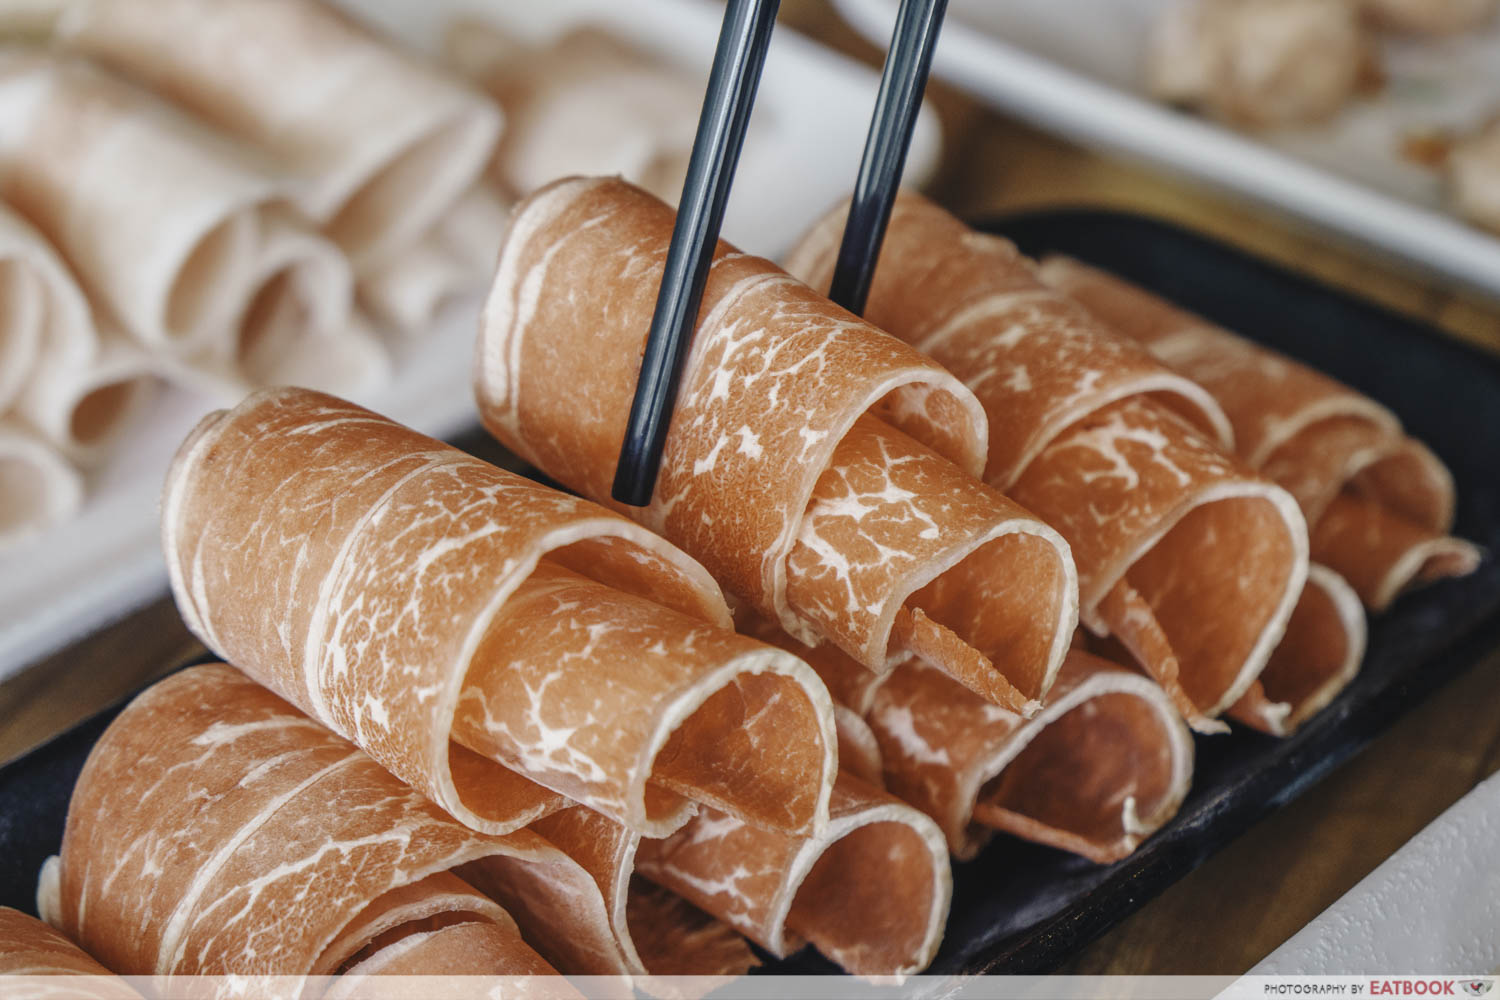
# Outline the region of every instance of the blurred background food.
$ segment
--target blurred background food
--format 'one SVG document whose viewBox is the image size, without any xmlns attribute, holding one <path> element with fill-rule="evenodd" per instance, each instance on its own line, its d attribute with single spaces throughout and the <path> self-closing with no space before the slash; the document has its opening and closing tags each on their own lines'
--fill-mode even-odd
<svg viewBox="0 0 1500 1000">
<path fill-rule="evenodd" d="M 162 580 L 153 522 L 161 472 L 176 442 L 206 409 L 235 402 L 257 385 L 293 383 L 339 393 L 443 436 L 475 423 L 468 375 L 479 300 L 515 197 L 562 173 L 623 173 L 673 201 L 681 186 L 720 14 L 697 0 L 664 0 L 633 11 L 596 0 L 565 0 L 545 6 L 307 1 L 30 0 L 0 8 L 0 28 L 12 44 L 0 54 L 0 284 L 13 304 L 0 333 L 0 567 L 31 567 L 0 575 L 0 677 L 149 598 Z M 784 29 L 779 35 L 726 220 L 726 234 L 762 254 L 785 250 L 808 219 L 844 192 L 857 164 L 875 72 Z M 937 160 L 936 120 L 927 113 L 919 126 L 908 175 L 921 181 Z M 791 150 L 820 165 L 813 182 L 786 189 Z"/>
<path fill-rule="evenodd" d="M 1405 2 L 1382 14 L 1356 0 L 1076 0 L 1064 6 L 1042 0 L 953 0 L 934 64 L 934 77 L 1008 116 L 1115 158 L 1148 163 L 1168 175 L 1155 179 L 1164 189 L 1179 190 L 1184 177 L 1232 193 L 1316 227 L 1325 233 L 1399 259 L 1430 280 L 1461 284 L 1488 296 L 1500 295 L 1500 244 L 1470 192 L 1493 184 L 1493 167 L 1460 166 L 1449 155 L 1500 111 L 1500 22 L 1491 3 Z M 834 0 L 840 13 L 872 44 L 888 36 L 896 4 L 887 0 Z M 1040 168 L 1024 199 L 1059 186 Z M 1396 28 L 1395 8 L 1408 12 Z"/>
<path fill-rule="evenodd" d="M 1157 98 L 1194 107 L 1239 125 L 1266 126 L 1318 120 L 1333 114 L 1354 95 L 1367 66 L 1373 70 L 1377 60 L 1356 7 L 1347 0 L 1206 0 L 1169 9 L 1155 27 L 1146 59 L 1148 86 Z"/>
<path fill-rule="evenodd" d="M 1166 9 L 1152 30 L 1145 66 L 1148 90 L 1159 99 L 1198 110 L 1236 126 L 1250 128 L 1314 126 L 1333 117 L 1356 99 L 1380 100 L 1387 81 L 1382 32 L 1403 36 L 1407 48 L 1427 42 L 1430 50 L 1441 51 L 1443 38 L 1487 28 L 1499 6 L 1492 0 L 1191 0 Z M 1428 123 L 1413 122 L 1400 138 L 1399 153 L 1415 164 L 1445 174 L 1448 206 L 1459 216 L 1500 233 L 1500 220 L 1493 206 L 1500 197 L 1500 154 L 1489 136 L 1494 122 L 1444 127 L 1435 121 Z M 1484 100 L 1483 94 L 1464 94 L 1459 99 Z M 1500 111 L 1500 94 L 1492 94 L 1495 109 Z"/>
</svg>

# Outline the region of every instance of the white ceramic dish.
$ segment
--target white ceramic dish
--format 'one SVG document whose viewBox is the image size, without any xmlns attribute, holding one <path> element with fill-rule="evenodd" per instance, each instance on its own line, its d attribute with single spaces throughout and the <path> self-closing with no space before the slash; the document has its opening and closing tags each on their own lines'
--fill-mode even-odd
<svg viewBox="0 0 1500 1000">
<path fill-rule="evenodd" d="M 1500 108 L 1500 23 L 1474 35 L 1437 42 L 1386 42 L 1383 46 L 1387 84 L 1376 98 L 1358 101 L 1328 126 L 1245 135 L 1150 100 L 1142 89 L 1141 60 L 1150 23 L 1174 0 L 952 0 L 934 59 L 934 73 L 1000 109 L 1079 142 L 1153 162 L 1268 203 L 1414 263 L 1435 274 L 1500 296 L 1500 238 L 1472 227 L 1446 214 L 1440 177 L 1401 158 L 1400 141 L 1416 128 L 1469 128 Z M 896 0 L 837 0 L 840 11 L 864 35 L 882 45 L 889 39 Z"/>
<path fill-rule="evenodd" d="M 1493 776 L 1471 791 L 1358 884 L 1253 969 L 1249 975 L 1424 975 L 1491 976 L 1500 974 L 1500 775 Z"/>
<path fill-rule="evenodd" d="M 85 509 L 79 518 L 0 553 L 0 679 L 158 596 L 167 585 L 157 537 L 157 498 L 170 455 L 201 414 L 224 403 L 173 390 L 111 460 L 93 476 Z M 747 148 L 726 216 L 724 235 L 748 251 L 776 257 L 853 184 L 877 85 L 877 73 L 782 28 L 773 40 L 757 102 L 756 127 L 765 129 L 757 155 Z M 625 5 L 603 0 L 549 0 L 545 4 L 495 0 L 341 0 L 345 6 L 420 47 L 433 47 L 450 18 L 462 14 L 485 15 L 524 41 L 542 41 L 581 23 L 597 24 L 666 59 L 707 75 L 722 15 L 714 6 L 694 0 L 640 0 Z M 451 307 L 425 340 L 398 346 L 395 383 L 359 402 L 439 437 L 449 435 L 476 421 L 470 386 L 470 359 L 479 310 L 478 298 Z M 935 115 L 923 114 L 908 159 L 908 177 L 918 181 L 935 169 L 940 141 Z"/>
</svg>

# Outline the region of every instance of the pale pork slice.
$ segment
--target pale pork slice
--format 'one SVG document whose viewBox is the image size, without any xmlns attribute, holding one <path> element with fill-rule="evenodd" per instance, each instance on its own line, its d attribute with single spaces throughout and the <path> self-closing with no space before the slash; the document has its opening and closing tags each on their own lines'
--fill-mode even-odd
<svg viewBox="0 0 1500 1000">
<path fill-rule="evenodd" d="M 1217 717 L 1249 688 L 1281 636 L 1307 574 L 1307 530 L 1293 497 L 1224 454 L 1234 437 L 1227 419 L 1205 389 L 1163 365 L 1142 347 L 1107 330 L 1080 307 L 1039 280 L 1031 263 L 1006 241 L 977 232 L 918 195 L 903 192 L 894 207 L 866 311 L 867 318 L 953 371 L 975 394 L 988 415 L 990 449 L 985 479 L 1049 523 L 1069 542 L 1078 570 L 1081 621 L 1097 635 L 1113 635 L 1167 692 L 1192 726 L 1205 732 L 1224 729 Z M 820 286 L 831 276 L 845 210 L 836 209 L 818 223 L 789 258 L 793 272 Z"/>
<path fill-rule="evenodd" d="M 0 549 L 70 518 L 82 505 L 84 493 L 83 477 L 54 445 L 38 436 L 31 427 L 13 418 L 0 417 Z"/>
<path fill-rule="evenodd" d="M 164 386 L 168 368 L 135 341 L 107 328 L 97 339 L 86 359 L 54 356 L 39 364 L 21 393 L 14 414 L 75 464 L 90 466 L 107 459 L 113 449 L 147 411 Z"/>
<path fill-rule="evenodd" d="M 661 835 L 679 827 L 702 801 L 771 827 L 799 830 L 822 826 L 836 763 L 835 727 L 827 691 L 805 664 L 784 651 L 733 634 L 722 595 L 701 566 L 657 536 L 597 506 L 489 465 L 347 402 L 306 390 L 282 389 L 256 392 L 233 411 L 209 415 L 179 449 L 163 498 L 163 544 L 174 594 L 190 628 L 214 649 L 342 735 L 475 829 L 506 833 L 562 806 L 559 794 L 599 810 L 641 833 Z"/>
<path fill-rule="evenodd" d="M 1386 407 L 1325 375 L 1215 325 L 1109 273 L 1068 258 L 1054 256 L 1041 266 L 1044 279 L 1073 297 L 1118 332 L 1144 343 L 1168 365 L 1201 384 L 1218 399 L 1234 426 L 1240 455 L 1252 466 L 1290 490 L 1302 505 L 1310 527 L 1312 557 L 1348 579 L 1370 610 L 1382 611 L 1402 592 L 1429 580 L 1466 574 L 1477 567 L 1482 553 L 1470 543 L 1450 536 L 1455 502 L 1452 474 L 1430 450 L 1404 433 L 1399 420 Z"/>
<path fill-rule="evenodd" d="M 237 336 L 220 341 L 195 364 L 207 372 L 242 381 L 245 388 L 230 397 L 236 399 L 250 388 L 263 385 L 292 384 L 338 394 L 364 394 L 388 381 L 392 371 L 389 351 L 354 308 L 354 284 L 349 262 L 339 248 L 312 230 L 292 212 L 281 206 L 260 213 L 260 239 L 256 260 L 237 299 L 240 310 L 232 323 Z"/>
<path fill-rule="evenodd" d="M 1439 36 L 1456 34 L 1482 28 L 1487 22 L 1492 20 L 1500 6 L 1498 0 L 1358 0 L 1359 8 L 1381 27 L 1410 34 Z"/>
<path fill-rule="evenodd" d="M 73 273 L 46 236 L 12 209 L 0 204 L 0 293 L 6 306 L 0 322 L 0 418 L 11 417 L 4 447 L 11 473 L 28 461 L 37 469 L 33 481 L 6 473 L 0 502 L 9 512 L 0 519 L 12 526 L 30 521 L 42 510 L 34 502 L 44 494 L 54 496 L 43 505 L 57 521 L 77 506 L 77 499 L 63 500 L 61 458 L 45 457 L 15 437 L 36 434 L 70 462 L 88 464 L 99 460 L 154 394 L 158 380 L 149 356 L 110 327 L 101 332 L 93 311 Z"/>
<path fill-rule="evenodd" d="M 1055 530 L 973 478 L 983 465 L 986 433 L 983 413 L 973 395 L 938 365 L 827 301 L 771 264 L 720 243 L 710 274 L 651 506 L 620 509 L 700 559 L 728 591 L 809 645 L 830 640 L 878 674 L 915 653 L 951 673 L 991 701 L 1034 712 L 1053 679 L 1076 621 L 1076 581 L 1067 547 Z M 567 486 L 606 504 L 633 392 L 632 380 L 652 314 L 674 219 L 671 208 L 620 180 L 573 178 L 545 187 L 517 207 L 485 313 L 477 360 L 476 387 L 484 422 L 506 445 Z"/>
<path fill-rule="evenodd" d="M 1446 162 L 1448 197 L 1454 211 L 1475 224 L 1493 232 L 1500 232 L 1500 115 L 1496 115 L 1459 140 L 1449 152 Z"/>
<path fill-rule="evenodd" d="M 545 44 L 529 47 L 478 17 L 461 17 L 448 27 L 444 40 L 446 61 L 500 103 L 507 123 L 490 172 L 511 191 L 524 195 L 569 172 L 620 176 L 672 204 L 681 196 L 701 104 L 701 78 L 637 50 L 609 32 L 589 26 L 574 29 Z M 745 142 L 753 157 L 762 121 L 753 118 Z"/>
<path fill-rule="evenodd" d="M 0 987 L 11 1000 L 137 1000 L 141 997 L 126 981 L 116 976 L 58 931 L 42 921 L 9 907 L 0 907 Z"/>
<path fill-rule="evenodd" d="M 45 865 L 38 897 L 43 916 L 109 967 L 123 974 L 156 977 L 164 993 L 183 988 L 180 976 L 225 976 L 206 984 L 217 995 L 235 995 L 235 976 L 323 977 L 348 972 L 414 936 L 465 924 L 489 925 L 488 947 L 471 951 L 461 971 L 472 974 L 529 974 L 552 971 L 522 938 L 510 913 L 452 873 L 464 865 L 524 870 L 533 908 L 566 916 L 578 937 L 609 935 L 601 902 L 587 873 L 539 837 L 523 832 L 499 838 L 465 828 L 355 748 L 227 665 L 216 664 L 177 673 L 139 695 L 111 725 L 91 752 L 73 792 L 60 854 Z M 452 952 L 426 950 L 450 973 Z M 307 982 L 313 995 L 326 983 Z"/>
<path fill-rule="evenodd" d="M 1163 6 L 1146 39 L 1144 84 L 1153 97 L 1198 110 L 1242 127 L 1296 126 L 1331 118 L 1378 74 L 1378 52 L 1373 35 L 1361 19 L 1358 0 L 1185 0 Z M 1418 4 L 1431 4 L 1433 0 L 1414 0 Z M 1391 2 L 1387 0 L 1363 0 L 1367 3 Z"/>
<path fill-rule="evenodd" d="M 359 300 L 371 313 L 403 336 L 428 335 L 444 309 L 451 303 L 482 292 L 493 273 L 498 252 L 509 219 L 510 201 L 490 184 L 480 183 L 471 188 L 434 226 L 421 241 L 363 270 L 358 286 Z"/>
<path fill-rule="evenodd" d="M 92 312 L 73 275 L 47 238 L 13 210 L 0 203 L 0 292 L 6 307 L 0 319 L 0 414 L 10 410 L 39 368 L 84 365 L 97 351 L 98 336 Z"/>
<path fill-rule="evenodd" d="M 266 258 L 277 253 L 262 217 L 286 197 L 285 180 L 258 169 L 244 151 L 152 95 L 79 60 L 18 50 L 5 54 L 0 65 L 0 194 L 49 238 L 109 320 L 149 349 L 183 357 L 232 352 L 243 336 L 250 302 L 295 293 L 311 282 L 325 282 L 326 268 L 301 269 L 301 282 L 276 281 L 291 263 L 257 285 Z"/>
<path fill-rule="evenodd" d="M 358 270 L 417 241 L 474 183 L 490 158 L 502 124 L 498 108 L 459 81 L 317 0 L 79 0 L 68 4 L 56 27 L 57 44 L 143 83 L 268 156 L 281 169 L 297 177 L 297 206 L 350 255 Z"/>
<path fill-rule="evenodd" d="M 642 841 L 637 856 L 638 871 L 743 933 L 776 956 L 783 957 L 809 943 L 850 972 L 867 977 L 902 976 L 922 971 L 932 960 L 941 941 L 951 899 L 952 879 L 946 845 L 936 825 L 924 814 L 849 773 L 841 772 L 835 786 L 829 828 L 816 836 L 790 836 L 752 827 L 724 814 L 707 809 L 669 839 Z"/>
</svg>

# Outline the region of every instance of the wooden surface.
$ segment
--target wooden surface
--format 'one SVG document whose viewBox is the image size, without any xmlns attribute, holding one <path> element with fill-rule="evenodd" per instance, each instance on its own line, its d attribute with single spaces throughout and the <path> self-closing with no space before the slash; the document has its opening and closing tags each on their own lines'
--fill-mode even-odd
<svg viewBox="0 0 1500 1000">
<path fill-rule="evenodd" d="M 1249 830 L 1232 845 L 1080 953 L 1062 971 L 1076 973 L 1232 974 L 1244 971 L 1279 945 L 1500 764 L 1500 656 L 1499 652 L 1423 704 L 1356 758 L 1293 804 Z M 1500 307 L 1459 294 L 1283 218 L 1165 175 L 1081 150 L 988 112 L 940 86 L 932 94 L 945 123 L 945 162 L 930 192 L 960 214 L 981 215 L 1028 207 L 1086 204 L 1125 208 L 1171 219 L 1306 271 L 1338 286 L 1426 319 L 1455 335 L 1500 351 Z M 5 760 L 201 652 L 166 598 L 0 686 L 0 760 Z M 782 20 L 873 62 L 878 54 L 861 42 L 820 2 L 786 0 Z"/>
</svg>

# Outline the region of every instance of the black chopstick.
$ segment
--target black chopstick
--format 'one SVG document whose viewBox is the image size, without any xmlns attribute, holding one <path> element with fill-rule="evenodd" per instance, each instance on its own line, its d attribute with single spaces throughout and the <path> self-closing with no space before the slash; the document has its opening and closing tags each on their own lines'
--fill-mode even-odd
<svg viewBox="0 0 1500 1000">
<path fill-rule="evenodd" d="M 654 313 L 611 492 L 617 502 L 644 507 L 650 502 L 688 347 L 756 93 L 780 0 L 730 0 L 726 9 Z"/>
<path fill-rule="evenodd" d="M 921 103 L 948 0 L 902 0 L 883 71 L 878 95 L 828 297 L 855 314 L 863 313 Z"/>
</svg>

